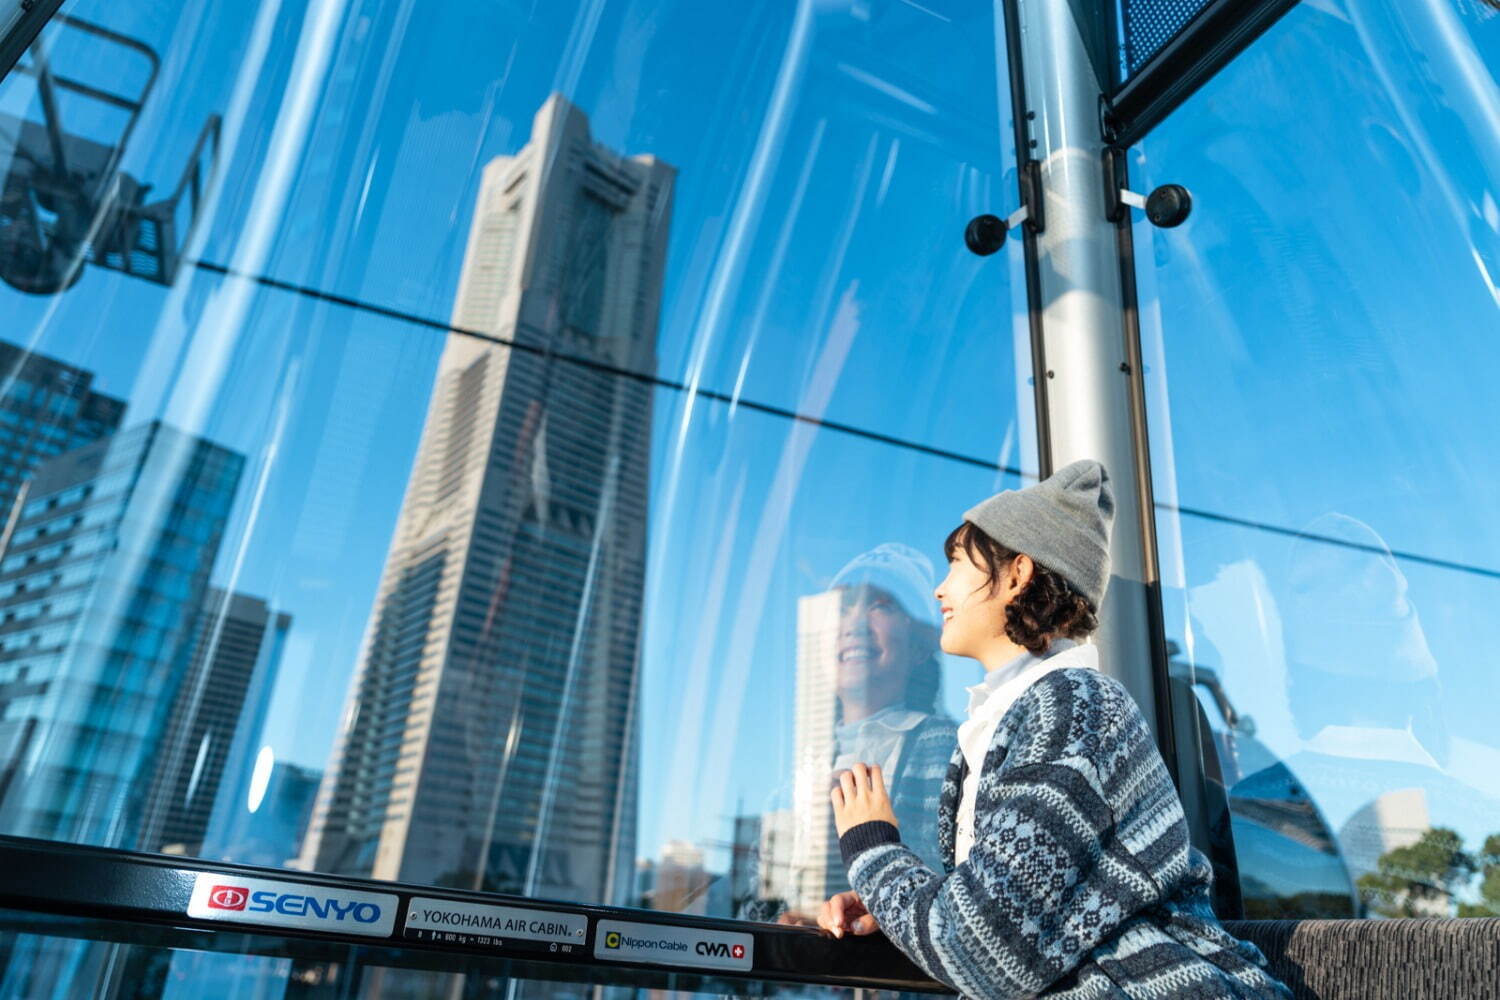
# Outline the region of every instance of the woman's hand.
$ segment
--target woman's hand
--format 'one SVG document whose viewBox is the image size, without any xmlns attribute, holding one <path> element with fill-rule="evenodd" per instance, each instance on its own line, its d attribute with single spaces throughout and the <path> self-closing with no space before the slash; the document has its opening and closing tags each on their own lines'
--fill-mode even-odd
<svg viewBox="0 0 1500 1000">
<path fill-rule="evenodd" d="M 879 928 L 876 919 L 869 913 L 856 892 L 846 891 L 835 895 L 823 904 L 818 919 L 818 926 L 840 939 L 846 930 L 860 936 L 875 933 Z"/>
<path fill-rule="evenodd" d="M 879 766 L 854 763 L 850 769 L 839 773 L 839 783 L 830 793 L 837 832 L 840 836 L 853 827 L 866 822 L 881 821 L 898 825 L 892 808 Z"/>
</svg>

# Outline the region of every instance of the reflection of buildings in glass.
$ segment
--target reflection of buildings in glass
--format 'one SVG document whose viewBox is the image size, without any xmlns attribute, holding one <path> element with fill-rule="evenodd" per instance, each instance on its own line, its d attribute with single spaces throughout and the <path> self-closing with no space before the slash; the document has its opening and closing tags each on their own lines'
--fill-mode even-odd
<svg viewBox="0 0 1500 1000">
<path fill-rule="evenodd" d="M 211 857 L 234 863 L 282 867 L 296 857 L 311 817 L 313 803 L 321 778 L 321 771 L 284 761 L 273 761 L 262 752 L 240 788 L 225 787 L 221 806 L 216 807 L 205 843 L 205 853 Z"/>
<path fill-rule="evenodd" d="M 8 515 L 22 484 L 41 461 L 89 443 L 118 430 L 126 405 L 119 400 L 91 390 L 94 373 L 26 350 L 14 344 L 0 340 L 0 513 Z"/>
<path fill-rule="evenodd" d="M 795 856 L 799 826 L 793 809 L 775 809 L 762 814 L 757 845 L 758 860 L 754 877 L 747 880 L 755 889 L 757 899 L 772 902 L 772 908 L 747 911 L 738 908 L 736 913 L 744 913 L 759 918 L 774 917 L 775 904 L 784 904 L 798 897 L 798 872 L 790 860 Z"/>
<path fill-rule="evenodd" d="M 786 892 L 782 897 L 792 909 L 804 910 L 818 907 L 828 896 L 847 887 L 836 839 L 832 835 L 832 807 L 828 796 L 830 768 L 835 756 L 835 731 L 837 724 L 837 675 L 838 641 L 843 605 L 843 592 L 836 589 L 799 598 L 797 614 L 797 678 L 794 743 L 795 784 L 792 813 L 795 817 Z"/>
<path fill-rule="evenodd" d="M 1431 826 L 1425 790 L 1418 788 L 1404 788 L 1381 794 L 1354 813 L 1339 831 L 1339 838 L 1347 862 L 1354 877 L 1377 871 L 1380 856 L 1390 850 L 1416 844 Z M 1448 916 L 1445 910 L 1433 916 Z"/>
<path fill-rule="evenodd" d="M 602 366 L 652 374 L 674 171 L 651 156 L 621 157 L 591 141 L 586 116 L 557 96 L 537 113 L 530 142 L 518 154 L 496 158 L 485 167 L 453 314 L 455 326 L 515 340 L 521 351 L 470 336 L 450 335 L 375 604 L 345 720 L 321 788 L 301 864 L 323 870 L 597 901 L 628 893 L 634 858 L 634 746 L 629 730 L 636 678 L 643 578 L 651 389 L 644 381 L 609 374 Z M 589 364 L 558 360 L 553 352 L 586 359 Z"/>
<path fill-rule="evenodd" d="M 199 855 L 226 768 L 249 768 L 250 759 L 230 759 L 230 749 L 238 726 L 252 727 L 259 719 L 246 718 L 247 696 L 252 695 L 252 682 L 261 702 L 269 693 L 291 623 L 290 615 L 274 612 L 259 598 L 211 587 L 193 622 L 190 665 L 169 714 L 150 812 L 158 825 L 143 843 L 152 850 Z M 276 864 L 296 854 L 293 846 Z M 250 715 L 264 714 L 262 704 Z"/>
<path fill-rule="evenodd" d="M 135 847 L 144 822 L 143 807 L 172 699 L 191 655 L 192 631 L 243 466 L 242 456 L 153 421 L 41 463 L 22 497 L 0 560 L 0 693 L 5 718 L 0 723 L 0 830 L 12 834 Z"/>
<path fill-rule="evenodd" d="M 660 859 L 654 862 L 644 859 L 637 863 L 637 888 L 640 906 L 663 911 L 704 915 L 726 915 L 728 902 L 725 896 L 729 888 L 726 878 L 705 870 L 703 852 L 691 843 L 672 840 L 663 846 Z"/>
</svg>

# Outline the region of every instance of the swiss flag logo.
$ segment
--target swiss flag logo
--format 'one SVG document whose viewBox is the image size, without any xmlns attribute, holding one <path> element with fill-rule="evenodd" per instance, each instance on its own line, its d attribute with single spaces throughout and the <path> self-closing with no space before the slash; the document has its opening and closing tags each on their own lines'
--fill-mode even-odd
<svg viewBox="0 0 1500 1000">
<path fill-rule="evenodd" d="M 742 959 L 745 954 L 745 949 L 743 945 L 736 944 L 732 948 L 732 956 L 736 959 Z"/>
<path fill-rule="evenodd" d="M 212 888 L 208 895 L 207 906 L 211 909 L 236 910 L 243 910 L 248 900 L 248 891 L 240 887 L 225 885 L 219 885 Z"/>
</svg>

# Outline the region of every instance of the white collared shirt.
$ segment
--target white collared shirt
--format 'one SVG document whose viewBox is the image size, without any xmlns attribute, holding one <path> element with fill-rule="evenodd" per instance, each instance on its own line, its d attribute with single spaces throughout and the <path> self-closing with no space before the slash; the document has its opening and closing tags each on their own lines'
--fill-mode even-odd
<svg viewBox="0 0 1500 1000">
<path fill-rule="evenodd" d="M 906 734 L 928 717 L 923 713 L 901 707 L 889 706 L 860 721 L 838 726 L 835 732 L 835 757 L 833 774 L 849 769 L 856 762 L 880 765 L 887 782 L 892 781 Z"/>
<path fill-rule="evenodd" d="M 955 863 L 964 863 L 973 845 L 976 801 L 984 760 L 999 724 L 1005 713 L 1033 683 L 1054 670 L 1068 668 L 1098 669 L 1098 649 L 1090 644 L 1079 644 L 1069 639 L 1054 639 L 1044 657 L 1025 652 L 1002 666 L 988 673 L 982 683 L 969 687 L 968 719 L 958 728 L 958 740 L 967 768 L 956 820 L 955 843 Z"/>
</svg>

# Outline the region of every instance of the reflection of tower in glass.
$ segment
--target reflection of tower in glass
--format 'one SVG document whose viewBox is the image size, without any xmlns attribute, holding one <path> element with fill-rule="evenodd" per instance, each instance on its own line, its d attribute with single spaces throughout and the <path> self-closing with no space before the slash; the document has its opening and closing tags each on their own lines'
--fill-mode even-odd
<svg viewBox="0 0 1500 1000">
<path fill-rule="evenodd" d="M 1380 856 L 1390 851 L 1418 843 L 1431 824 L 1426 793 L 1422 787 L 1410 787 L 1382 793 L 1354 813 L 1339 830 L 1339 841 L 1353 878 L 1378 871 Z M 1435 912 L 1432 916 L 1447 916 L 1446 912 Z"/>
<path fill-rule="evenodd" d="M 254 747 L 242 756 L 229 756 L 238 728 L 259 728 L 291 623 L 290 615 L 274 612 L 259 598 L 211 587 L 195 618 L 190 641 L 191 659 L 183 682 L 179 685 L 165 729 L 152 805 L 147 811 L 156 820 L 143 843 L 151 849 L 193 855 L 202 853 L 206 832 L 227 767 L 233 772 L 252 768 Z M 292 849 L 277 861 L 278 865 L 296 852 Z"/>
<path fill-rule="evenodd" d="M 193 629 L 243 466 L 242 456 L 154 421 L 43 462 L 20 497 L 0 563 L 0 830 L 10 834 L 134 847 L 146 821 L 144 807 L 172 701 L 191 656 Z"/>
<path fill-rule="evenodd" d="M 40 355 L 0 340 L 0 517 L 8 515 L 22 484 L 41 461 L 89 443 L 117 430 L 126 407 L 123 401 L 92 391 L 93 373 Z"/>
<path fill-rule="evenodd" d="M 606 369 L 652 374 L 674 169 L 650 156 L 621 157 L 591 141 L 587 117 L 557 96 L 536 114 L 530 142 L 515 155 L 498 157 L 485 167 L 452 316 L 455 327 L 513 341 L 515 349 L 476 336 L 451 335 L 442 357 L 421 441 L 379 588 L 343 726 L 320 791 L 301 863 L 320 870 L 596 900 L 626 892 L 634 858 L 634 744 L 631 731 L 643 584 L 651 391 L 648 383 Z"/>
<path fill-rule="evenodd" d="M 796 774 L 793 814 L 795 824 L 784 899 L 796 910 L 820 905 L 829 895 L 847 887 L 832 825 L 832 810 L 828 795 L 831 766 L 834 759 L 837 700 L 838 641 L 843 597 L 838 589 L 799 598 L 797 617 L 797 656 L 794 755 Z"/>
</svg>

